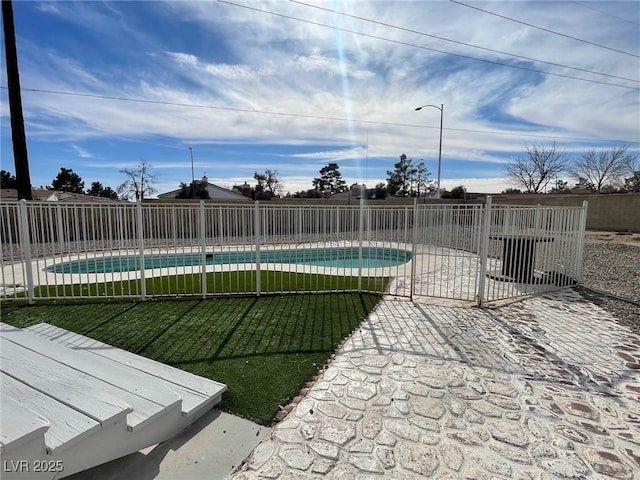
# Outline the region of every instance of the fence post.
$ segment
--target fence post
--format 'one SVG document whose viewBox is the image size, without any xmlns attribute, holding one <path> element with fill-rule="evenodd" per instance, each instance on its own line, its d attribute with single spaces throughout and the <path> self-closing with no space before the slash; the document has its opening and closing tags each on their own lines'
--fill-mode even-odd
<svg viewBox="0 0 640 480">
<path fill-rule="evenodd" d="M 416 256 L 417 245 L 418 229 L 417 231 L 418 218 L 417 197 L 414 197 L 413 212 L 413 222 L 412 229 L 413 227 L 412 238 L 412 249 L 411 266 L 410 293 L 410 300 L 413 301 L 415 289 L 416 273 L 416 265 L 417 261 Z"/>
<path fill-rule="evenodd" d="M 480 272 L 477 287 L 477 302 L 479 307 L 483 307 L 484 301 L 488 257 L 488 253 L 492 210 L 492 196 L 487 196 L 483 211 L 484 214 L 480 240 Z"/>
<path fill-rule="evenodd" d="M 363 248 L 364 210 L 364 195 L 361 195 L 360 199 L 359 218 L 358 243 L 358 292 L 361 293 L 362 291 L 362 270 Z"/>
<path fill-rule="evenodd" d="M 587 219 L 588 201 L 584 200 L 582 206 L 580 220 L 579 243 L 577 247 L 577 276 L 576 280 L 579 284 L 582 277 L 585 234 Z"/>
<path fill-rule="evenodd" d="M 539 236 L 540 234 L 541 227 L 542 205 L 537 203 L 536 208 L 534 224 L 534 236 Z"/>
<path fill-rule="evenodd" d="M 205 204 L 204 200 L 200 200 L 199 209 L 200 236 L 201 244 L 201 291 L 203 299 L 207 297 L 207 265 L 206 261 L 207 257 L 206 248 L 206 233 L 205 210 Z"/>
<path fill-rule="evenodd" d="M 60 205 L 56 205 L 56 216 L 58 235 L 58 242 L 60 251 L 60 255 L 63 256 L 64 254 L 64 228 L 62 218 L 62 208 Z"/>
<path fill-rule="evenodd" d="M 138 246 L 139 252 L 140 270 L 141 300 L 146 300 L 146 290 L 145 267 L 144 244 L 144 231 L 143 216 L 141 200 L 137 200 L 136 205 L 136 213 L 138 237 Z"/>
<path fill-rule="evenodd" d="M 26 200 L 21 200 L 19 203 L 19 218 L 20 216 L 19 228 L 20 242 L 25 268 L 24 272 L 26 276 L 28 304 L 34 304 L 34 287 L 32 266 L 31 251 L 29 228 L 27 204 Z"/>
<path fill-rule="evenodd" d="M 255 248 L 256 274 L 256 296 L 260 296 L 261 292 L 261 276 L 260 253 L 260 239 L 261 235 L 260 231 L 261 223 L 259 204 L 259 201 L 255 201 L 254 214 L 254 226 Z"/>
</svg>

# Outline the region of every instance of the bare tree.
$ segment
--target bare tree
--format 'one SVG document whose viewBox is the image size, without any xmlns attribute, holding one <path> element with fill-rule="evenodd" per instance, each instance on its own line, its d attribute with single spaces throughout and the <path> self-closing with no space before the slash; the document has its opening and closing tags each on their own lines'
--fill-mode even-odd
<svg viewBox="0 0 640 480">
<path fill-rule="evenodd" d="M 257 172 L 254 173 L 254 179 L 257 181 L 258 187 L 267 192 L 272 196 L 275 196 L 281 194 L 284 187 L 277 170 L 266 169 L 263 175 Z"/>
<path fill-rule="evenodd" d="M 148 195 L 152 195 L 155 191 L 154 184 L 157 179 L 157 175 L 149 172 L 151 167 L 147 161 L 141 160 L 137 167 L 133 169 L 126 168 L 120 171 L 126 178 L 125 182 L 118 186 L 117 192 L 120 198 L 129 200 L 133 199 L 142 201 Z"/>
<path fill-rule="evenodd" d="M 600 193 L 607 187 L 619 187 L 624 183 L 624 179 L 627 174 L 633 170 L 633 166 L 635 162 L 635 156 L 626 153 L 628 149 L 628 145 L 615 147 L 610 150 L 601 150 L 599 151 L 591 150 L 581 155 L 568 170 L 573 177 L 577 179 L 584 179 L 591 184 L 596 192 Z"/>
<path fill-rule="evenodd" d="M 569 158 L 565 151 L 558 150 L 554 142 L 550 147 L 543 144 L 527 146 L 527 156 L 523 158 L 519 157 L 514 161 L 506 165 L 505 170 L 507 177 L 519 186 L 523 187 L 527 193 L 541 193 L 546 187 L 550 181 L 555 180 L 556 176 L 567 168 Z"/>
</svg>

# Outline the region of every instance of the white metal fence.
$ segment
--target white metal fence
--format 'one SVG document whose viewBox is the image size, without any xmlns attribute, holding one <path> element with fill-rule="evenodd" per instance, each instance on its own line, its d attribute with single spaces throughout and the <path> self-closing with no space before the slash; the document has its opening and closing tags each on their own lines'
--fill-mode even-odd
<svg viewBox="0 0 640 480">
<path fill-rule="evenodd" d="M 4 202 L 0 204 L 0 241 L 2 245 L 2 272 L 0 297 L 3 301 L 95 297 L 200 296 L 330 291 L 376 292 L 409 297 L 437 297 L 484 304 L 575 284 L 580 280 L 586 207 L 530 207 L 492 206 L 490 197 L 484 205 L 419 205 L 396 207 L 361 205 L 351 206 L 230 205 L 206 204 L 57 204 L 45 202 Z"/>
</svg>

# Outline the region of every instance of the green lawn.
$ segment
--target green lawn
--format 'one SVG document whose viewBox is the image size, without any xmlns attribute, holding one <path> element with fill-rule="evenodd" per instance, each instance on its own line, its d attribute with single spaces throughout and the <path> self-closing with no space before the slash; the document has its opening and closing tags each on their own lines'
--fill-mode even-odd
<svg viewBox="0 0 640 480">
<path fill-rule="evenodd" d="M 334 276 L 262 270 L 261 275 L 261 292 L 266 293 L 280 292 L 345 291 L 358 291 L 358 278 L 351 276 Z M 141 280 L 130 280 L 95 284 L 35 287 L 34 298 L 67 297 L 94 297 L 139 296 L 141 291 Z M 186 295 L 197 294 L 202 291 L 200 274 L 191 274 L 149 278 L 145 280 L 146 295 Z M 207 273 L 207 291 L 210 294 L 250 293 L 256 290 L 256 278 L 255 271 L 236 271 L 232 272 Z M 383 293 L 389 280 L 385 277 L 370 278 L 362 277 L 362 291 Z"/>
<path fill-rule="evenodd" d="M 0 316 L 2 321 L 18 327 L 46 322 L 159 361 L 227 384 L 228 388 L 219 407 L 265 425 L 271 423 L 280 405 L 286 405 L 326 361 L 339 345 L 378 303 L 380 296 L 367 294 L 299 294 L 295 295 L 242 298 L 195 299 L 178 301 L 114 302 L 16 306 L 3 304 Z"/>
</svg>

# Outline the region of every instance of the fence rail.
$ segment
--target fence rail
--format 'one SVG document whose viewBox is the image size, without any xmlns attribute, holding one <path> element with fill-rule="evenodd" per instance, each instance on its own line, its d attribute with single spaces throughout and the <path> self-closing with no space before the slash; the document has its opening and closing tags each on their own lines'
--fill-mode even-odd
<svg viewBox="0 0 640 480">
<path fill-rule="evenodd" d="M 201 296 L 326 291 L 354 291 L 384 293 L 409 297 L 437 297 L 484 304 L 576 284 L 581 278 L 582 252 L 587 207 L 505 206 L 492 206 L 490 197 L 485 205 L 451 205 L 369 206 L 363 202 L 353 206 L 228 205 L 212 204 L 59 204 L 44 202 L 0 202 L 0 241 L 2 248 L 0 297 L 2 301 L 99 297 Z"/>
</svg>

